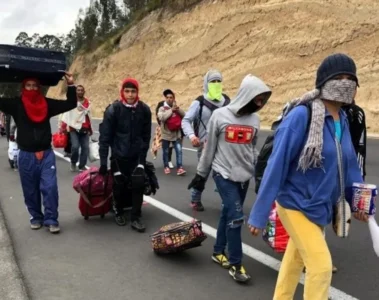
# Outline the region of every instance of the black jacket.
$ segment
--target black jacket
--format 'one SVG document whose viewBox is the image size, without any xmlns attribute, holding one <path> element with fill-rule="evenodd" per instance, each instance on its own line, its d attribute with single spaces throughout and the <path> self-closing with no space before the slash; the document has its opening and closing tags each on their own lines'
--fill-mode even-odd
<svg viewBox="0 0 379 300">
<path fill-rule="evenodd" d="M 353 145 L 355 149 L 358 159 L 358 163 L 360 167 L 363 177 L 367 176 L 366 175 L 366 155 L 367 137 L 367 133 L 365 115 L 364 110 L 360 107 L 354 103 L 355 104 L 348 105 L 343 107 L 344 111 L 346 112 L 349 123 L 349 128 L 352 140 Z"/>
<path fill-rule="evenodd" d="M 43 122 L 39 123 L 32 122 L 27 115 L 24 106 L 20 97 L 16 98 L 0 98 L 0 110 L 7 114 L 11 115 L 14 119 L 17 126 L 17 143 L 20 150 L 31 152 L 36 152 L 51 149 L 51 140 L 52 138 L 50 122 L 50 118 L 70 110 L 74 109 L 77 105 L 76 86 L 69 86 L 67 89 L 67 100 L 65 101 L 46 98 L 48 109 L 48 117 Z"/>
<path fill-rule="evenodd" d="M 151 117 L 151 111 L 148 105 L 140 101 L 135 108 L 126 107 L 122 102 L 117 100 L 112 104 L 107 107 L 104 113 L 103 120 L 99 127 L 100 136 L 99 137 L 99 143 L 100 165 L 107 165 L 107 161 L 109 152 L 109 146 L 111 149 L 111 158 L 114 158 L 135 160 L 140 164 L 145 165 L 146 159 L 150 144 L 152 122 Z"/>
</svg>

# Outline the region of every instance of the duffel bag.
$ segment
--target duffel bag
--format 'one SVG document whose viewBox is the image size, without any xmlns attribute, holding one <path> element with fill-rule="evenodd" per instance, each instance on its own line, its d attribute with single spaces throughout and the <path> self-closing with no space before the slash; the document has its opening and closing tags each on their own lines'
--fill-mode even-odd
<svg viewBox="0 0 379 300">
<path fill-rule="evenodd" d="M 65 54 L 61 52 L 49 50 L 24 47 L 0 44 L 0 82 L 7 82 L 5 83 L 16 82 L 20 83 L 27 78 L 36 78 L 40 81 L 41 85 L 48 86 L 56 86 L 62 78 L 67 67 Z"/>
<path fill-rule="evenodd" d="M 158 254 L 165 254 L 182 252 L 186 250 L 200 246 L 203 241 L 207 238 L 206 234 L 202 230 L 202 225 L 201 221 L 197 220 L 193 220 L 192 222 L 181 222 L 169 224 L 162 227 L 156 232 L 151 235 L 151 240 L 153 251 Z"/>
</svg>

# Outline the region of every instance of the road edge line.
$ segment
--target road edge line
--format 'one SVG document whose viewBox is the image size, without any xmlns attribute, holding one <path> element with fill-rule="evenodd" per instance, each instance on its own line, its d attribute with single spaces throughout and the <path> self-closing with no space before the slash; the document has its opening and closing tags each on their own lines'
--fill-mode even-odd
<svg viewBox="0 0 379 300">
<path fill-rule="evenodd" d="M 24 277 L 21 271 L 16 258 L 15 250 L 11 236 L 7 224 L 1 201 L 0 202 L 0 267 L 0 291 L 1 299 L 14 300 L 28 300 L 30 299 L 27 291 L 27 287 L 25 283 Z"/>
<path fill-rule="evenodd" d="M 256 261 L 276 271 L 279 271 L 281 262 L 275 258 L 263 252 L 244 243 L 242 243 L 243 253 L 247 256 Z M 151 205 L 164 212 L 182 221 L 188 222 L 194 219 L 190 216 L 156 199 L 149 196 L 144 196 L 144 200 Z M 360 300 L 334 287 L 330 287 L 329 294 L 329 299 L 334 300 Z M 211 226 L 207 224 L 202 222 L 203 231 L 208 235 L 216 239 L 216 234 L 217 230 Z M 69 163 L 70 159 L 66 157 L 61 153 L 54 150 L 55 155 Z M 305 277 L 302 273 L 299 283 L 304 284 Z M 87 165 L 85 169 L 90 169 Z"/>
</svg>

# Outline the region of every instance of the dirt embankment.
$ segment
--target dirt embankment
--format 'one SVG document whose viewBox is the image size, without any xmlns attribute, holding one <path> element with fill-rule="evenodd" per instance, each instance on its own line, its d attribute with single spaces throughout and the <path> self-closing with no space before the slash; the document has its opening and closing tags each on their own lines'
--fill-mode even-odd
<svg viewBox="0 0 379 300">
<path fill-rule="evenodd" d="M 224 91 L 233 97 L 241 81 L 246 74 L 251 73 L 262 78 L 273 90 L 273 95 L 269 104 L 260 114 L 264 125 L 269 125 L 277 116 L 285 102 L 314 87 L 315 72 L 322 59 L 331 53 L 343 52 L 353 57 L 357 64 L 360 83 L 357 101 L 366 111 L 369 131 L 379 133 L 379 104 L 376 97 L 379 92 L 379 0 L 319 0 L 312 1 L 290 0 L 221 0 L 216 1 L 204 1 L 189 11 L 175 15 L 157 12 L 151 14 L 123 35 L 115 51 L 100 49 L 91 54 L 77 57 L 70 70 L 77 76 L 77 82 L 84 85 L 93 104 L 93 113 L 100 118 L 105 107 L 118 97 L 120 81 L 129 75 L 137 78 L 141 85 L 141 97 L 154 109 L 157 102 L 162 99 L 162 91 L 168 87 L 176 91 L 178 102 L 186 109 L 193 99 L 201 93 L 203 76 L 209 68 L 218 68 L 224 74 Z M 62 87 L 58 86 L 49 90 L 48 97 L 62 97 Z"/>
</svg>

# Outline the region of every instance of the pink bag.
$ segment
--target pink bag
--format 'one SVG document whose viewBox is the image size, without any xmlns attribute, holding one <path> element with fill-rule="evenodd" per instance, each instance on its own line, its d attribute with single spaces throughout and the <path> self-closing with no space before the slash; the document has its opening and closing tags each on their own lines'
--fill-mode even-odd
<svg viewBox="0 0 379 300">
<path fill-rule="evenodd" d="M 100 195 L 104 194 L 106 196 L 112 194 L 112 187 L 113 179 L 109 171 L 107 175 L 103 176 L 99 174 L 99 167 L 91 167 L 90 169 L 83 172 L 74 177 L 73 184 L 73 189 L 79 193 L 83 193 L 87 196 L 92 195 Z"/>
</svg>

